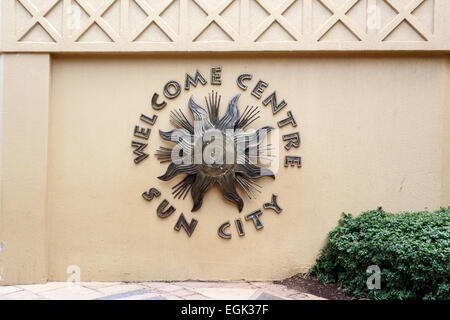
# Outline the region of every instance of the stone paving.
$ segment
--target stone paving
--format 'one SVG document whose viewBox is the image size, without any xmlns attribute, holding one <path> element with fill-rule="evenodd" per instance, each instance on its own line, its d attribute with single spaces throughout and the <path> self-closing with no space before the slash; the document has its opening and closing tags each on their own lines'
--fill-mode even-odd
<svg viewBox="0 0 450 320">
<path fill-rule="evenodd" d="M 216 300 L 325 300 L 313 295 L 286 288 L 285 286 L 268 282 L 216 282 L 186 281 L 184 282 L 85 282 L 74 284 L 64 282 L 50 282 L 43 284 L 7 286 L 0 286 L 0 300 L 207 300 L 211 299 Z"/>
</svg>

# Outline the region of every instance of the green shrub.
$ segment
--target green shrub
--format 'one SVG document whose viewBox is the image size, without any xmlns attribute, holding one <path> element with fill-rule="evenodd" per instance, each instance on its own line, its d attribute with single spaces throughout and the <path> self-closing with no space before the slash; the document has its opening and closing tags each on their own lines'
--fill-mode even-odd
<svg viewBox="0 0 450 320">
<path fill-rule="evenodd" d="M 370 299 L 450 299 L 450 268 L 449 264 L 450 250 L 450 207 L 433 212 L 398 213 L 394 214 L 387 213 L 380 209 L 366 212 L 356 217 L 344 213 L 339 222 L 339 226 L 329 233 L 328 241 L 311 272 L 316 275 L 320 281 L 331 283 L 341 283 L 343 289 Z M 367 273 L 366 269 L 372 265 L 377 265 L 381 270 L 381 289 L 368 290 L 366 282 L 371 273 Z"/>
</svg>

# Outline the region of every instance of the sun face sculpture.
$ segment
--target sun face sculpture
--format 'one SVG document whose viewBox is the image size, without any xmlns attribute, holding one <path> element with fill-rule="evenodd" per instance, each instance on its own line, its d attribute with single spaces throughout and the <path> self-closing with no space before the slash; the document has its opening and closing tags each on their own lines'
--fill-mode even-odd
<svg viewBox="0 0 450 320">
<path fill-rule="evenodd" d="M 269 169 L 258 164 L 253 158 L 262 156 L 266 159 L 271 159 L 268 154 L 269 146 L 262 143 L 267 135 L 273 128 L 268 126 L 255 130 L 244 132 L 245 128 L 259 117 L 258 107 L 247 107 L 241 117 L 237 103 L 240 95 L 234 96 L 229 103 L 226 113 L 219 120 L 219 109 L 221 97 L 213 93 L 209 95 L 209 100 L 205 97 L 207 110 L 197 104 L 191 96 L 188 106 L 194 118 L 193 125 L 186 117 L 181 110 L 171 111 L 171 123 L 177 128 L 169 132 L 159 131 L 162 139 L 176 143 L 174 148 L 160 147 L 156 154 L 161 163 L 170 162 L 165 174 L 158 177 L 160 180 L 167 181 L 180 174 L 186 174 L 185 178 L 173 187 L 173 194 L 175 198 L 185 198 L 190 190 L 194 204 L 192 211 L 200 209 L 205 194 L 216 182 L 219 186 L 224 198 L 236 205 L 240 212 L 243 208 L 243 201 L 236 189 L 236 185 L 240 186 L 250 199 L 255 197 L 254 190 L 260 192 L 261 187 L 253 180 L 263 177 L 275 178 L 274 173 Z"/>
</svg>

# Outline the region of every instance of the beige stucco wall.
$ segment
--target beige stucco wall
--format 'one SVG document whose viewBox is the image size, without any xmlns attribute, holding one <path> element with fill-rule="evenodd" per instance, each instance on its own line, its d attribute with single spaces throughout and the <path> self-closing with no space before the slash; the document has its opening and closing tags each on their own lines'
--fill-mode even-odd
<svg viewBox="0 0 450 320">
<path fill-rule="evenodd" d="M 449 22 L 450 2 L 446 0 L 257 0 L 204 1 L 84 0 L 3 0 L 0 48 L 2 60 L 0 91 L 1 128 L 0 285 L 42 282 L 48 280 L 66 280 L 68 266 L 80 266 L 82 281 L 221 279 L 275 280 L 308 270 L 343 211 L 356 213 L 381 206 L 390 211 L 433 209 L 450 204 L 450 32 Z M 213 89 L 222 94 L 222 113 L 230 97 L 240 92 L 239 108 L 254 104 L 262 107 L 261 118 L 251 126 L 276 125 L 291 109 L 299 126 L 280 128 L 281 135 L 299 131 L 302 139 L 301 147 L 286 152 L 279 137 L 281 156 L 275 182 L 267 178 L 259 181 L 263 187 L 256 200 L 246 200 L 242 214 L 222 198 L 216 186 L 206 194 L 202 209 L 192 214 L 192 199 L 173 200 L 170 188 L 179 181 L 163 182 L 155 178 L 168 166 L 155 160 L 154 151 L 163 144 L 157 129 L 169 130 L 169 111 L 180 107 L 186 112 L 190 94 L 199 102 Z M 183 92 L 164 109 L 155 113 L 149 105 L 154 91 L 162 95 L 163 85 L 171 79 L 184 83 L 186 71 L 192 75 L 198 68 L 209 82 Z M 135 166 L 132 145 L 134 125 L 146 126 L 139 119 L 140 114 L 159 115 L 148 142 L 149 158 Z M 269 84 L 262 97 L 276 90 L 279 100 L 285 99 L 289 105 L 276 116 L 249 92 L 260 78 Z M 261 219 L 265 227 L 260 231 L 242 217 L 269 201 L 272 193 L 278 193 L 282 214 L 265 209 Z M 193 236 L 172 229 L 181 212 L 199 221 Z M 177 209 L 167 220 L 156 217 L 156 207 L 166 197 Z M 209 84 L 210 67 L 222 65 L 222 86 Z M 284 154 L 302 156 L 303 168 L 283 167 Z M 254 75 L 246 92 L 238 88 L 235 79 L 244 71 Z M 223 240 L 217 234 L 217 227 L 229 219 L 232 240 Z M 140 195 L 151 187 L 157 187 L 163 195 L 149 203 Z M 239 238 L 233 220 L 242 218 L 246 235 Z M 77 10 L 83 13 L 77 21 Z"/>
<path fill-rule="evenodd" d="M 450 141 L 450 58 L 447 56 L 446 63 L 446 77 L 445 98 L 445 102 L 443 124 L 443 146 L 442 161 L 443 165 L 442 170 L 442 195 L 441 206 L 450 206 Z"/>
<path fill-rule="evenodd" d="M 0 270 L 3 283 L 25 283 L 40 282 L 47 279 L 48 262 L 47 249 L 47 168 L 48 119 L 50 83 L 50 56 L 45 54 L 36 55 L 22 54 L 13 55 L 5 54 L 3 58 L 2 123 L 2 173 L 0 237 L 2 244 L 2 249 L 0 253 Z"/>
<path fill-rule="evenodd" d="M 335 226 L 342 211 L 357 213 L 380 206 L 392 211 L 434 209 L 441 205 L 442 140 L 445 63 L 443 57 L 373 56 L 345 56 L 263 58 L 235 57 L 73 57 L 57 57 L 53 60 L 49 136 L 48 214 L 49 220 L 49 279 L 65 280 L 67 265 L 80 265 L 84 280 L 211 279 L 279 279 L 307 269 L 312 264 L 330 229 Z M 169 129 L 169 110 L 180 107 L 187 112 L 187 99 L 191 94 L 200 101 L 212 89 L 218 90 L 226 100 L 239 91 L 235 79 L 240 73 L 249 72 L 266 81 L 287 101 L 295 116 L 302 136 L 302 146 L 297 152 L 303 159 L 303 169 L 280 167 L 275 181 L 262 180 L 263 192 L 257 200 L 247 201 L 242 214 L 224 200 L 216 188 L 207 193 L 200 212 L 191 213 L 192 199 L 173 200 L 170 194 L 173 184 L 156 180 L 166 169 L 152 156 L 137 166 L 133 163 L 130 144 L 133 130 L 141 113 L 150 113 L 149 100 L 154 91 L 158 91 L 171 79 L 183 80 L 184 72 L 198 69 L 208 75 L 210 66 L 223 65 L 223 83 L 220 87 L 208 85 L 185 91 L 159 114 L 148 147 L 152 155 L 162 142 L 157 129 Z M 246 237 L 239 238 L 235 229 L 231 228 L 233 238 L 228 241 L 217 237 L 217 227 L 227 220 L 233 220 L 262 206 L 263 202 L 269 201 L 271 193 L 278 193 L 283 214 L 265 211 L 262 217 L 265 228 L 257 232 L 250 222 L 245 222 Z M 181 211 L 190 220 L 193 216 L 200 221 L 191 239 L 186 233 L 173 231 L 173 227 Z M 156 216 L 156 206 L 166 197 L 178 210 L 165 221 Z M 274 125 L 285 115 L 273 116 L 266 106 L 255 126 Z M 141 193 L 153 185 L 162 191 L 162 197 L 149 203 L 141 198 Z M 244 91 L 239 105 L 258 104 L 257 98 Z M 288 127 L 281 130 L 282 135 L 294 131 Z"/>
</svg>

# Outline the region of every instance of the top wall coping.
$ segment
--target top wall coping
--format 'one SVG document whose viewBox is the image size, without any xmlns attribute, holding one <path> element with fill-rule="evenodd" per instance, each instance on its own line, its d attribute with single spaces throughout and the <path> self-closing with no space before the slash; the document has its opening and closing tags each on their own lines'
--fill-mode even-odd
<svg viewBox="0 0 450 320">
<path fill-rule="evenodd" d="M 118 52 L 238 52 L 271 51 L 297 52 L 308 51 L 440 51 L 449 52 L 450 45 L 450 1 L 446 0 L 221 0 L 2 0 L 2 23 L 0 52 Z"/>
</svg>

